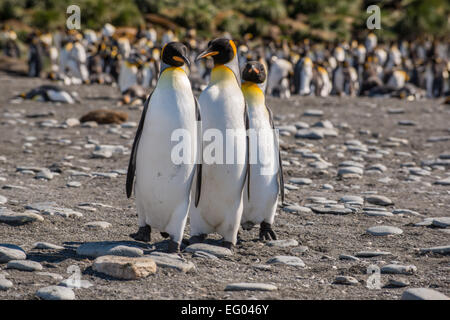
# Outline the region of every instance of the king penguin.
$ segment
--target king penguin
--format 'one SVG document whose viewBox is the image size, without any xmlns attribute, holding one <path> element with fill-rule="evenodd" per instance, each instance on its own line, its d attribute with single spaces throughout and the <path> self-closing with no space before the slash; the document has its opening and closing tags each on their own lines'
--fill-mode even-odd
<svg viewBox="0 0 450 320">
<path fill-rule="evenodd" d="M 134 141 L 130 158 L 127 175 L 126 186 L 127 198 L 131 196 L 134 178 L 136 175 L 135 192 L 139 228 L 138 232 L 130 235 L 133 239 L 147 242 L 151 241 L 151 228 L 157 228 L 163 237 L 170 237 L 168 251 L 172 253 L 179 252 L 191 200 L 191 190 L 194 174 L 201 172 L 197 164 L 197 123 L 200 119 L 200 115 L 198 105 L 192 92 L 187 69 L 190 63 L 187 57 L 187 47 L 177 42 L 171 42 L 164 46 L 162 54 L 161 71 L 157 84 L 151 95 L 147 98 Z M 187 147 L 183 149 L 183 159 L 174 158 L 174 151 L 178 145 L 174 140 L 174 134 L 180 129 L 186 134 L 182 137 Z"/>
<path fill-rule="evenodd" d="M 264 93 L 263 90 L 266 79 L 266 73 L 264 65 L 258 62 L 251 61 L 244 66 L 242 78 L 244 81 L 241 88 L 248 106 L 249 127 L 250 173 L 247 185 L 248 194 L 244 194 L 244 208 L 241 223 L 243 230 L 249 230 L 256 224 L 260 224 L 260 229 L 259 236 L 260 240 L 276 240 L 276 235 L 272 229 L 273 224 L 278 201 L 278 196 L 279 192 L 284 203 L 284 187 L 281 158 L 278 139 L 275 129 L 271 110 L 266 106 Z"/>
<path fill-rule="evenodd" d="M 248 119 L 245 101 L 240 86 L 240 74 L 236 47 L 232 39 L 219 38 L 209 42 L 206 50 L 198 55 L 196 60 L 208 57 L 212 57 L 214 61 L 214 67 L 211 72 L 210 83 L 199 97 L 199 101 L 202 117 L 203 141 L 213 141 L 204 147 L 201 185 L 202 193 L 197 207 L 191 206 L 190 213 L 191 243 L 203 242 L 208 234 L 216 232 L 223 236 L 223 246 L 232 249 L 236 242 L 243 209 L 243 190 L 248 171 L 248 157 L 246 129 L 248 128 Z M 231 131 L 237 133 L 232 137 L 226 135 Z"/>
</svg>

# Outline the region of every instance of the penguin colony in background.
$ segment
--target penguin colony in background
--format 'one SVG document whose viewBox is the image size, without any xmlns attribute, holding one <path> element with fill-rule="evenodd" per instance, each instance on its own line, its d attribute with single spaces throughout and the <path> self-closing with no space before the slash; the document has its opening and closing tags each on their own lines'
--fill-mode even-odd
<svg viewBox="0 0 450 320">
<path fill-rule="evenodd" d="M 426 97 L 433 98 L 450 95 L 450 54 L 448 37 L 438 39 L 423 37 L 410 41 L 403 40 L 387 42 L 380 42 L 373 32 L 358 40 L 329 43 L 314 42 L 307 38 L 299 42 L 276 39 L 257 39 L 248 33 L 236 42 L 240 71 L 247 61 L 258 61 L 266 67 L 268 77 L 263 92 L 269 95 L 287 98 L 293 95 L 312 95 L 324 97 L 329 95 L 348 96 L 394 97 L 412 100 Z M 60 29 L 52 33 L 43 33 L 38 30 L 29 33 L 26 40 L 28 47 L 28 75 L 34 77 L 43 75 L 44 61 L 51 63 L 46 77 L 65 85 L 97 83 L 117 86 L 124 97 L 121 104 L 143 103 L 149 90 L 155 87 L 160 72 L 161 50 L 164 45 L 172 41 L 180 41 L 172 29 L 158 33 L 152 25 L 139 28 L 117 28 L 107 23 L 99 32 L 89 29 L 81 31 Z M 201 91 L 208 85 L 214 61 L 201 59 L 194 62 L 195 57 L 207 47 L 208 42 L 197 35 L 195 29 L 189 29 L 182 36 L 183 42 L 189 49 L 189 58 L 192 63 L 189 77 L 194 91 Z M 15 58 L 22 56 L 16 33 L 5 26 L 0 31 L 0 44 L 4 55 Z"/>
</svg>

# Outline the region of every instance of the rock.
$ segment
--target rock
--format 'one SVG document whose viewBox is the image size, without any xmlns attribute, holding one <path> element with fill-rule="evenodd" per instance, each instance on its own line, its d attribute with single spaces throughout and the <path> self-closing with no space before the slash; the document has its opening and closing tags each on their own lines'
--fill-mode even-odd
<svg viewBox="0 0 450 320">
<path fill-rule="evenodd" d="M 49 215 L 51 216 L 56 215 L 61 216 L 66 218 L 72 216 L 81 217 L 84 215 L 81 213 L 68 208 L 59 207 L 55 202 L 38 202 L 40 203 L 36 203 L 30 204 L 25 206 L 26 209 L 38 211 L 42 214 L 45 215 Z"/>
<path fill-rule="evenodd" d="M 67 183 L 67 187 L 77 188 L 81 187 L 82 184 L 80 182 L 76 181 L 71 181 Z"/>
<path fill-rule="evenodd" d="M 372 235 L 377 236 L 397 235 L 401 234 L 404 232 L 399 228 L 391 226 L 387 226 L 381 225 L 383 226 L 377 226 L 371 227 L 366 230 L 366 232 Z"/>
<path fill-rule="evenodd" d="M 388 274 L 403 274 L 410 275 L 416 273 L 417 269 L 417 267 L 413 265 L 406 265 L 388 264 L 390 265 L 386 265 L 381 268 L 381 273 Z"/>
<path fill-rule="evenodd" d="M 392 278 L 388 280 L 388 282 L 387 287 L 398 288 L 409 286 L 410 284 L 408 280 L 402 278 L 396 279 L 392 279 Z"/>
<path fill-rule="evenodd" d="M 295 135 L 295 138 L 307 139 L 316 140 L 323 139 L 325 136 L 323 130 L 317 129 L 301 129 L 297 131 Z"/>
<path fill-rule="evenodd" d="M 12 260 L 25 260 L 26 258 L 26 254 L 23 249 L 18 246 L 10 244 L 0 244 L 0 263 L 6 263 Z"/>
<path fill-rule="evenodd" d="M 190 253 L 194 253 L 197 251 L 203 251 L 214 255 L 218 257 L 221 257 L 230 256 L 233 254 L 231 250 L 223 247 L 217 246 L 212 245 L 204 243 L 197 243 L 190 245 L 183 250 Z"/>
<path fill-rule="evenodd" d="M 366 197 L 365 198 L 365 199 L 368 203 L 377 205 L 386 206 L 393 205 L 393 201 L 388 198 L 384 196 L 376 195 L 371 195 Z"/>
<path fill-rule="evenodd" d="M 97 151 L 93 151 L 91 155 L 93 157 L 91 158 L 107 159 L 111 158 L 113 154 L 112 153 L 111 151 L 107 150 L 95 150 Z"/>
<path fill-rule="evenodd" d="M 450 254 L 450 245 L 446 245 L 448 246 L 440 246 L 428 248 L 421 248 L 420 251 L 422 253 L 428 253 L 428 252 L 441 254 L 446 255 Z M 1 246 L 0 248 L 1 250 Z M 0 257 L 1 259 L 1 255 Z"/>
<path fill-rule="evenodd" d="M 267 261 L 268 264 L 280 264 L 298 267 L 305 267 L 305 265 L 303 261 L 299 258 L 294 256 L 275 256 Z"/>
<path fill-rule="evenodd" d="M 5 197 L 0 195 L 0 205 L 5 204 L 7 203 L 8 199 Z"/>
<path fill-rule="evenodd" d="M 202 251 L 196 251 L 193 255 L 194 258 L 198 258 L 207 259 L 217 260 L 218 258 L 218 257 L 209 253 Z"/>
<path fill-rule="evenodd" d="M 343 254 L 339 255 L 339 260 L 344 260 L 359 261 L 360 259 L 356 257 L 351 255 L 350 255 Z"/>
<path fill-rule="evenodd" d="M 307 109 L 304 113 L 303 115 L 306 116 L 316 117 L 320 117 L 323 116 L 324 112 L 322 110 L 316 109 Z"/>
<path fill-rule="evenodd" d="M 7 265 L 7 269 L 16 269 L 22 271 L 30 271 L 28 272 L 37 271 L 41 271 L 43 268 L 41 264 L 37 262 L 29 260 L 10 260 Z"/>
<path fill-rule="evenodd" d="M 7 291 L 9 289 L 13 287 L 13 283 L 10 281 L 4 278 L 0 277 L 0 291 Z"/>
<path fill-rule="evenodd" d="M 404 214 L 416 216 L 423 216 L 423 215 L 415 211 L 407 209 L 396 209 L 391 212 L 394 214 Z"/>
<path fill-rule="evenodd" d="M 69 118 L 65 120 L 63 124 L 69 127 L 79 126 L 80 125 L 80 121 L 78 119 L 74 118 Z"/>
<path fill-rule="evenodd" d="M 384 211 L 385 212 L 381 211 L 363 211 L 363 214 L 370 216 L 385 216 L 390 217 L 394 215 L 390 212 Z"/>
<path fill-rule="evenodd" d="M 36 292 L 36 296 L 41 299 L 46 300 L 75 300 L 75 295 L 72 289 L 60 286 L 48 286 L 50 287 L 45 287 L 40 289 Z"/>
<path fill-rule="evenodd" d="M 349 174 L 363 175 L 364 171 L 364 170 L 358 167 L 342 167 L 338 169 L 338 171 L 337 175 L 340 176 L 346 175 Z"/>
<path fill-rule="evenodd" d="M 273 247 L 279 247 L 283 248 L 287 247 L 298 246 L 298 241 L 297 241 L 294 239 L 288 239 L 284 240 L 273 240 L 266 242 L 267 245 Z"/>
<path fill-rule="evenodd" d="M 195 270 L 195 265 L 191 262 L 189 262 L 179 256 L 175 254 L 171 254 L 160 252 L 155 252 L 150 253 L 150 256 L 156 263 L 158 267 L 165 268 L 171 268 L 186 273 Z M 216 256 L 204 251 L 194 251 L 194 255 L 200 255 L 204 254 L 211 255 L 217 259 L 217 256 Z"/>
<path fill-rule="evenodd" d="M 57 245 L 45 242 L 35 242 L 33 246 L 34 249 L 47 250 L 63 250 L 64 248 L 64 247 Z"/>
<path fill-rule="evenodd" d="M 44 276 L 52 278 L 54 280 L 58 280 L 56 281 L 63 280 L 63 277 L 60 275 L 55 273 L 45 272 L 35 272 L 36 275 Z"/>
<path fill-rule="evenodd" d="M 321 206 L 317 207 L 311 207 L 312 211 L 318 214 L 327 214 L 340 215 L 344 215 L 349 214 L 353 212 L 351 209 L 343 207 L 333 206 Z"/>
<path fill-rule="evenodd" d="M 35 178 L 38 179 L 52 180 L 54 176 L 54 173 L 49 170 L 50 169 L 44 168 L 41 171 L 36 174 Z"/>
<path fill-rule="evenodd" d="M 351 285 L 355 285 L 359 284 L 358 280 L 353 277 L 349 276 L 337 276 L 334 281 L 333 283 L 336 284 Z"/>
<path fill-rule="evenodd" d="M 137 247 L 127 245 L 127 242 L 110 242 L 106 241 L 104 242 L 93 242 L 85 243 L 81 245 L 77 248 L 77 254 L 81 256 L 97 257 L 109 255 L 129 257 L 139 257 L 143 255 L 143 250 Z"/>
<path fill-rule="evenodd" d="M 111 225 L 109 222 L 101 221 L 92 221 L 94 222 L 89 222 L 85 224 L 83 225 L 91 229 L 106 229 L 112 226 Z"/>
<path fill-rule="evenodd" d="M 381 256 L 391 255 L 391 252 L 373 251 L 362 251 L 355 253 L 356 258 L 357 257 L 368 258 L 374 257 Z"/>
<path fill-rule="evenodd" d="M 283 210 L 284 211 L 292 213 L 311 213 L 312 211 L 310 208 L 302 206 L 296 205 L 291 205 L 284 207 Z"/>
<path fill-rule="evenodd" d="M 434 184 L 446 186 L 450 186 L 450 177 L 447 178 L 443 179 L 442 179 L 435 182 Z"/>
<path fill-rule="evenodd" d="M 81 288 L 86 289 L 92 287 L 93 285 L 92 283 L 86 280 L 69 278 L 60 282 L 58 285 L 59 286 L 65 287 L 73 289 L 79 289 Z"/>
<path fill-rule="evenodd" d="M 308 185 L 312 183 L 312 180 L 308 178 L 292 178 L 288 181 L 291 183 L 299 185 Z"/>
<path fill-rule="evenodd" d="M 432 225 L 436 227 L 443 228 L 445 228 L 450 227 L 450 217 L 437 217 L 432 219 Z"/>
<path fill-rule="evenodd" d="M 364 203 L 364 199 L 362 197 L 356 196 L 342 196 L 339 201 L 345 203 L 357 203 L 363 205 Z"/>
<path fill-rule="evenodd" d="M 225 289 L 225 291 L 247 291 L 245 290 L 252 291 L 272 291 L 277 290 L 277 287 L 273 285 L 269 284 L 261 283 L 231 283 L 233 284 L 228 284 Z"/>
<path fill-rule="evenodd" d="M 92 268 L 96 271 L 118 279 L 133 280 L 146 277 L 156 272 L 156 263 L 152 258 L 148 257 L 123 257 L 106 255 L 108 256 L 97 257 L 93 264 Z"/>
<path fill-rule="evenodd" d="M 38 221 L 43 221 L 44 219 L 43 217 L 37 214 L 30 212 L 25 212 L 19 213 L 11 211 L 8 209 L 4 208 L 0 208 L 0 222 L 14 224 L 23 224 Z"/>
<path fill-rule="evenodd" d="M 412 288 L 405 291 L 404 291 L 401 297 L 401 300 L 450 300 L 450 298 L 443 294 L 435 290 L 427 288 Z"/>
</svg>

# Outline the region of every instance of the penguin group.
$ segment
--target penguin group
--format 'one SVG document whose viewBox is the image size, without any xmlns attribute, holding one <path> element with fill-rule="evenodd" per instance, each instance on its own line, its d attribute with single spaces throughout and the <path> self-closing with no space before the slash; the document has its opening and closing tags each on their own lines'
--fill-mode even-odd
<svg viewBox="0 0 450 320">
<path fill-rule="evenodd" d="M 263 89 L 266 81 L 266 67 L 257 61 L 245 63 L 241 78 L 237 49 L 233 39 L 219 38 L 209 42 L 207 48 L 198 55 L 195 60 L 212 59 L 213 64 L 208 84 L 201 93 L 197 102 L 188 77 L 190 64 L 188 48 L 180 42 L 169 42 L 162 48 L 160 74 L 154 90 L 146 100 L 132 148 L 127 175 L 126 190 L 128 198 L 135 191 L 139 230 L 130 236 L 136 240 L 147 242 L 151 240 L 152 229 L 158 229 L 163 237 L 169 238 L 168 253 L 178 252 L 183 241 L 184 230 L 189 217 L 190 233 L 189 244 L 204 242 L 208 234 L 217 233 L 223 237 L 223 246 L 231 250 L 236 245 L 240 226 L 246 231 L 256 224 L 260 224 L 260 239 L 277 239 L 272 227 L 280 193 L 284 199 L 284 189 L 278 137 L 275 133 L 271 111 L 266 105 Z M 187 135 L 186 161 L 174 162 L 173 155 L 176 145 L 172 135 L 178 130 L 183 130 Z M 208 152 L 217 141 L 210 142 L 212 129 L 224 140 L 213 152 Z M 255 149 L 259 154 L 258 161 L 251 161 L 250 155 Z M 250 139 L 249 129 L 254 130 L 259 139 Z M 229 136 L 229 130 L 237 133 Z"/>
<path fill-rule="evenodd" d="M 448 39 L 443 38 L 421 37 L 412 41 L 403 40 L 386 42 L 379 40 L 375 33 L 371 32 L 355 40 L 330 43 L 316 42 L 307 38 L 297 42 L 278 39 L 257 38 L 247 33 L 237 43 L 236 48 L 240 71 L 248 61 L 257 61 L 267 68 L 267 80 L 263 89 L 265 94 L 285 98 L 293 95 L 326 97 L 331 95 L 344 96 L 393 97 L 408 99 L 436 98 L 450 95 L 450 52 Z M 101 30 L 57 30 L 51 33 L 35 30 L 27 35 L 29 76 L 36 77 L 43 73 L 43 61 L 50 61 L 47 78 L 67 85 L 93 83 L 117 86 L 124 97 L 121 103 L 126 104 L 135 102 L 144 103 L 146 96 L 138 93 L 154 89 L 160 72 L 161 50 L 165 44 L 182 39 L 189 50 L 189 58 L 192 63 L 189 76 L 194 91 L 201 91 L 207 87 L 213 67 L 213 60 L 193 61 L 195 57 L 207 47 L 208 41 L 198 36 L 195 29 L 189 29 L 177 35 L 173 30 L 157 31 L 157 27 L 150 24 L 137 28 L 120 28 L 107 23 Z M 0 41 L 4 54 L 14 58 L 20 56 L 17 34 L 4 27 L 0 32 Z M 224 38 L 232 38 L 225 33 Z"/>
</svg>

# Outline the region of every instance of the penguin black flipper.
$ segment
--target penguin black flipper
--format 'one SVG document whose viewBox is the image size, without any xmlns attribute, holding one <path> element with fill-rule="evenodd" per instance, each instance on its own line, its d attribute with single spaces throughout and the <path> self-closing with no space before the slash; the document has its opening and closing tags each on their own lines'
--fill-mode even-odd
<svg viewBox="0 0 450 320">
<path fill-rule="evenodd" d="M 127 198 L 130 198 L 132 193 L 134 179 L 136 167 L 136 163 L 137 151 L 139 143 L 142 133 L 144 125 L 146 115 L 148 108 L 149 103 L 153 92 L 152 92 L 147 99 L 144 105 L 144 107 L 138 127 L 133 144 L 128 167 L 126 183 L 126 188 Z"/>
<path fill-rule="evenodd" d="M 196 118 L 199 126 L 200 126 L 197 130 L 198 134 L 198 138 L 199 142 L 198 145 L 200 149 L 200 159 L 197 160 L 196 169 L 196 183 L 195 202 L 195 206 L 196 208 L 198 204 L 200 199 L 201 194 L 202 174 L 203 149 L 202 137 L 201 118 L 200 110 L 198 101 L 196 97 L 194 96 L 196 111 Z M 192 184 L 191 182 L 191 186 L 192 188 Z"/>
<path fill-rule="evenodd" d="M 284 185 L 283 168 L 280 149 L 278 136 L 276 134 L 274 137 L 276 140 L 276 144 L 278 148 L 278 157 L 279 165 L 278 169 L 279 185 L 279 191 L 281 195 L 282 204 L 284 203 L 285 197 Z M 273 120 L 273 114 L 271 110 L 267 105 L 266 107 L 269 113 L 270 123 L 273 130 L 275 135 L 275 126 Z"/>
<path fill-rule="evenodd" d="M 249 128 L 249 124 L 248 107 L 247 103 L 245 100 L 245 105 L 244 118 L 246 130 L 247 149 L 246 153 L 247 163 L 246 170 L 247 170 L 246 174 L 246 178 L 244 179 L 244 183 L 242 187 L 242 189 L 244 188 L 245 184 L 245 180 L 247 180 L 247 195 L 249 200 L 250 198 L 250 144 L 248 132 Z"/>
</svg>

